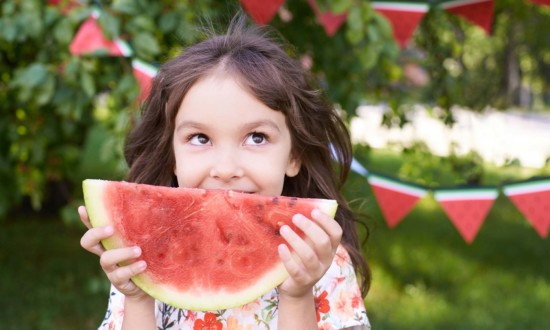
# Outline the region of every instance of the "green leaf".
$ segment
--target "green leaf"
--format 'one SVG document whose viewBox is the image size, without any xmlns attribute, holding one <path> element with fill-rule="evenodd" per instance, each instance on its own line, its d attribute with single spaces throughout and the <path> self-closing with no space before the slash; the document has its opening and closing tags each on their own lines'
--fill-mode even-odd
<svg viewBox="0 0 550 330">
<path fill-rule="evenodd" d="M 112 4 L 112 9 L 115 11 L 129 15 L 140 14 L 139 9 L 135 1 L 133 0 L 114 0 Z"/>
<path fill-rule="evenodd" d="M 48 75 L 45 81 L 40 87 L 37 91 L 36 95 L 36 99 L 37 105 L 44 105 L 49 102 L 52 98 L 54 94 L 55 90 L 55 78 L 52 74 L 48 74 Z"/>
<path fill-rule="evenodd" d="M 134 48 L 138 57 L 143 59 L 150 60 L 156 55 L 160 53 L 160 49 L 159 45 L 157 41 L 151 33 L 144 32 L 134 36 Z"/>
<path fill-rule="evenodd" d="M 87 96 L 92 97 L 95 95 L 96 91 L 94 80 L 92 76 L 87 72 L 86 71 L 82 71 L 80 75 L 82 87 L 83 90 Z"/>
<path fill-rule="evenodd" d="M 48 72 L 47 68 L 43 64 L 39 63 L 34 63 L 26 68 L 17 70 L 15 76 L 11 84 L 11 85 L 15 87 L 19 87 L 23 89 L 31 89 L 41 84 L 47 78 Z"/>
<path fill-rule="evenodd" d="M 119 18 L 110 14 L 106 11 L 102 11 L 100 15 L 98 20 L 106 37 L 111 40 L 120 37 L 120 31 L 121 23 Z"/>
<path fill-rule="evenodd" d="M 147 31 L 153 33 L 155 32 L 157 28 L 153 20 L 149 17 L 141 15 L 142 16 L 139 16 L 133 17 L 130 23 L 134 29 L 141 32 L 143 31 Z"/>
<path fill-rule="evenodd" d="M 160 17 L 159 23 L 159 27 L 162 32 L 169 32 L 175 30 L 178 25 L 179 15 L 175 12 L 170 12 Z"/>
<path fill-rule="evenodd" d="M 64 44 L 69 44 L 74 36 L 71 25 L 70 21 L 66 19 L 61 19 L 55 26 L 53 32 L 54 37 L 59 43 Z"/>
</svg>

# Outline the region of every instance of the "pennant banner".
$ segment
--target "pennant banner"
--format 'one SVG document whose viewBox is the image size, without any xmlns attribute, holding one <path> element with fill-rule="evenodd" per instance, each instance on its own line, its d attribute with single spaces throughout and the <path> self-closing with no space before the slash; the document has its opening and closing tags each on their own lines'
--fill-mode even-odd
<svg viewBox="0 0 550 330">
<path fill-rule="evenodd" d="M 405 48 L 409 42 L 418 25 L 426 13 L 429 9 L 429 4 L 405 3 L 379 2 L 372 2 L 371 4 L 374 10 L 383 15 L 391 24 L 393 28 L 393 34 L 395 39 L 401 48 Z"/>
<path fill-rule="evenodd" d="M 328 36 L 333 36 L 347 19 L 347 13 L 335 14 L 329 11 L 321 12 L 317 4 L 316 0 L 308 0 L 309 5 L 313 10 L 317 18 Z"/>
<path fill-rule="evenodd" d="M 498 195 L 498 190 L 495 188 L 480 188 L 462 189 L 461 188 L 450 190 L 434 190 L 434 197 L 440 204 L 451 221 L 468 244 L 472 243 L 485 219 L 495 200 Z"/>
<path fill-rule="evenodd" d="M 250 15 L 256 23 L 261 25 L 266 24 L 272 19 L 277 12 L 280 7 L 286 0 L 240 0 L 243 7 Z"/>
<path fill-rule="evenodd" d="M 451 1 L 443 1 L 440 7 L 453 14 L 459 16 L 480 27 L 488 34 L 490 34 L 492 29 L 493 14 L 494 8 L 494 0 L 455 0 Z"/>
<path fill-rule="evenodd" d="M 105 37 L 97 20 L 98 14 L 93 14 L 79 28 L 69 47 L 71 54 L 76 55 L 99 55 L 120 56 L 127 57 L 132 55 L 132 51 L 126 42 L 120 39 L 113 40 L 109 40 Z"/>
<path fill-rule="evenodd" d="M 371 173 L 367 178 L 370 184 L 383 215 L 389 227 L 394 227 L 413 209 L 416 204 L 427 192 L 425 190 L 411 184 L 407 184 L 400 181 L 377 175 Z"/>
<path fill-rule="evenodd" d="M 505 194 L 523 214 L 536 230 L 541 237 L 547 238 L 550 226 L 550 179 L 546 180 L 534 181 L 505 185 L 503 189 Z"/>
</svg>

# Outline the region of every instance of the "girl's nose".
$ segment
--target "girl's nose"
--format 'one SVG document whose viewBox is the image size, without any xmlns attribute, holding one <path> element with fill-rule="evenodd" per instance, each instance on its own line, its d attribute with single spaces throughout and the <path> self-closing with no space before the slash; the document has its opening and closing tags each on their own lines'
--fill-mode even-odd
<svg viewBox="0 0 550 330">
<path fill-rule="evenodd" d="M 216 158 L 212 167 L 210 171 L 210 176 L 220 180 L 227 181 L 238 178 L 242 177 L 244 173 L 239 161 L 239 157 L 236 152 L 227 151 L 219 154 Z"/>
</svg>

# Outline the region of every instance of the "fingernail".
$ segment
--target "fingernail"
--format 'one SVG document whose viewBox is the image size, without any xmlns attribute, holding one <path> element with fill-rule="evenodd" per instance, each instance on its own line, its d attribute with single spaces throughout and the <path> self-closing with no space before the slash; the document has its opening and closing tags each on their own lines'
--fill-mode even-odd
<svg viewBox="0 0 550 330">
<path fill-rule="evenodd" d="M 311 213 L 312 217 L 316 217 L 316 218 L 320 216 L 321 216 L 321 212 L 317 209 L 313 209 Z"/>
<path fill-rule="evenodd" d="M 139 261 L 137 264 L 138 271 L 142 271 L 145 270 L 146 266 L 146 262 L 144 261 Z"/>
<path fill-rule="evenodd" d="M 290 227 L 287 225 L 283 225 L 280 229 L 280 233 L 282 234 L 286 234 L 290 232 Z"/>
<path fill-rule="evenodd" d="M 301 214 L 297 214 L 293 216 L 292 221 L 295 225 L 298 225 L 303 222 L 304 218 L 305 217 Z"/>
<path fill-rule="evenodd" d="M 108 226 L 106 227 L 105 228 L 105 234 L 109 235 L 113 234 L 114 230 L 112 226 Z"/>
<path fill-rule="evenodd" d="M 134 247 L 133 252 L 134 256 L 138 257 L 139 256 L 141 255 L 141 249 L 138 247 Z"/>
</svg>

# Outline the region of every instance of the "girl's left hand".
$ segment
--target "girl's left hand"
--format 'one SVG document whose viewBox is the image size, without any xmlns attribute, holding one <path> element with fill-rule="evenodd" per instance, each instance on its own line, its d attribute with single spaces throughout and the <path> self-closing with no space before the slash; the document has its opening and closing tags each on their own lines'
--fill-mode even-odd
<svg viewBox="0 0 550 330">
<path fill-rule="evenodd" d="M 313 286 L 325 273 L 331 265 L 342 236 L 342 229 L 338 223 L 328 215 L 315 208 L 311 213 L 311 220 L 302 214 L 296 214 L 292 219 L 294 224 L 306 234 L 303 239 L 288 226 L 281 227 L 280 231 L 281 235 L 287 242 L 293 251 L 292 253 L 286 245 L 282 244 L 278 247 L 279 255 L 286 269 L 290 276 L 279 287 L 279 294 L 284 294 L 288 296 L 297 298 L 311 293 Z"/>
</svg>

